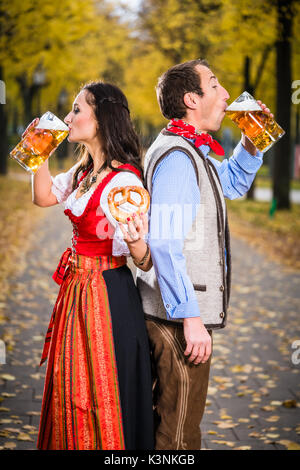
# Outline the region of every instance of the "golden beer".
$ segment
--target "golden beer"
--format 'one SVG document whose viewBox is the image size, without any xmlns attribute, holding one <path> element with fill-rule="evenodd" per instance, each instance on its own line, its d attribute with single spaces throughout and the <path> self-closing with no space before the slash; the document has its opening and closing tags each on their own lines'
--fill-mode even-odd
<svg viewBox="0 0 300 470">
<path fill-rule="evenodd" d="M 14 159 L 24 168 L 28 171 L 34 174 L 56 149 L 61 142 L 65 139 L 68 134 L 68 127 L 52 113 L 48 112 L 41 117 L 38 125 L 28 131 L 17 146 L 11 151 L 10 156 Z"/>
<path fill-rule="evenodd" d="M 232 121 L 236 123 L 241 130 L 257 148 L 259 150 L 264 153 L 272 147 L 285 133 L 285 132 L 271 116 L 264 112 L 254 98 L 249 93 L 245 92 L 226 109 L 226 114 Z"/>
</svg>

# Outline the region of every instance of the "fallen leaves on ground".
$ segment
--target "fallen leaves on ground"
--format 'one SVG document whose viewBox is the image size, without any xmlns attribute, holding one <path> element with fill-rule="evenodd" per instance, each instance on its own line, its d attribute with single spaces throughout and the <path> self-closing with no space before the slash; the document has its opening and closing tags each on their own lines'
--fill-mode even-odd
<svg viewBox="0 0 300 470">
<path fill-rule="evenodd" d="M 293 269 L 300 270 L 300 246 L 299 242 L 300 228 L 300 208 L 299 204 L 291 204 L 291 211 L 277 211 L 272 219 L 269 216 L 270 203 L 263 202 L 244 200 L 238 201 L 228 201 L 229 213 L 229 221 L 232 234 L 247 241 L 251 245 L 265 254 L 271 259 L 277 260 Z"/>
<path fill-rule="evenodd" d="M 226 329 L 213 332 L 213 354 L 204 420 L 203 440 L 216 448 L 232 450 L 247 450 L 259 448 L 280 448 L 293 449 L 300 441 L 299 401 L 300 397 L 299 380 L 300 369 L 291 364 L 291 343 L 300 338 L 299 319 L 299 275 L 288 275 L 240 241 L 233 239 L 233 272 L 231 302 Z M 0 366 L 0 434 L 0 448 L 17 449 L 35 445 L 41 406 L 43 380 L 45 369 L 38 367 L 44 339 L 51 313 L 57 294 L 57 286 L 51 281 L 51 275 L 56 266 L 54 262 L 64 250 L 69 236 L 56 215 L 52 220 L 48 220 L 41 232 L 35 233 L 35 253 L 25 262 L 26 276 L 14 283 L 13 296 L 0 300 L 0 325 L 7 348 L 9 367 Z M 51 227 L 59 226 L 63 249 L 57 254 L 58 237 L 49 234 Z M 14 406 L 18 401 L 27 400 L 21 415 Z"/>
<path fill-rule="evenodd" d="M 30 182 L 18 181 L 8 176 L 0 176 L 0 231 L 1 235 L 0 240 L 0 282 L 1 286 L 0 301 L 4 300 L 9 290 L 9 278 L 11 275 L 24 267 L 24 256 L 26 252 L 30 247 L 31 237 L 35 222 L 45 215 L 43 210 L 32 203 L 32 199 Z"/>
<path fill-rule="evenodd" d="M 300 450 L 300 444 L 298 443 L 287 440 L 281 440 L 277 442 L 287 448 L 287 450 Z"/>
</svg>

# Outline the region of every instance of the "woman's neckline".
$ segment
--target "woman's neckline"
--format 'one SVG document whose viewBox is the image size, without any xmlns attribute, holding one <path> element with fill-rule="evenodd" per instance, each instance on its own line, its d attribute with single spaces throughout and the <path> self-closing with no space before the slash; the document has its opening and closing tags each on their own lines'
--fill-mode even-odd
<svg viewBox="0 0 300 470">
<path fill-rule="evenodd" d="M 91 189 L 93 189 L 93 191 L 91 192 L 92 195 L 95 191 L 103 182 L 114 170 L 109 169 L 111 170 L 110 171 L 104 175 L 100 182 L 91 187 L 88 191 L 82 194 L 81 196 L 77 197 L 77 195 L 79 192 L 81 187 L 84 180 L 84 179 L 82 180 L 80 184 L 76 190 L 75 196 L 75 200 L 79 200 L 86 195 L 90 193 Z M 115 167 L 116 169 L 127 164 L 121 163 L 120 163 L 119 165 Z"/>
</svg>

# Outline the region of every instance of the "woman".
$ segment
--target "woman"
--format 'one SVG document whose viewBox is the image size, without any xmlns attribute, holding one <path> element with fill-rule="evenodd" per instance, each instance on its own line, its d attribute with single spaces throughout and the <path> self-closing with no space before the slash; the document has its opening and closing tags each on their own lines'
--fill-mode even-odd
<svg viewBox="0 0 300 470">
<path fill-rule="evenodd" d="M 70 449 L 83 450 L 106 449 L 153 449 L 153 440 L 150 361 L 147 336 L 140 299 L 130 271 L 126 264 L 126 255 L 131 255 L 135 263 L 143 270 L 149 270 L 152 264 L 148 246 L 143 239 L 148 229 L 146 215 L 131 217 L 126 229 L 111 218 L 107 205 L 107 195 L 112 187 L 127 185 L 142 185 L 141 157 L 139 143 L 131 122 L 126 98 L 116 86 L 102 82 L 94 82 L 83 87 L 73 103 L 72 111 L 66 116 L 65 121 L 69 128 L 69 141 L 82 144 L 82 158 L 68 171 L 51 178 L 47 162 L 38 170 L 33 179 L 33 202 L 42 208 L 64 202 L 66 214 L 73 225 L 72 247 L 66 249 L 52 278 L 61 286 L 48 329 L 41 364 L 48 358 L 38 441 L 38 449 Z"/>
</svg>

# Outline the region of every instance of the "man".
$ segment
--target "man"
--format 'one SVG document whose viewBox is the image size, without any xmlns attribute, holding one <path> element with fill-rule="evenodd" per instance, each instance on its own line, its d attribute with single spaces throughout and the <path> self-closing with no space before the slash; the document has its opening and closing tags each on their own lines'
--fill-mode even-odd
<svg viewBox="0 0 300 470">
<path fill-rule="evenodd" d="M 224 196 L 232 199 L 240 197 L 247 192 L 262 162 L 262 155 L 244 135 L 229 160 L 225 159 L 221 162 L 209 156 L 210 149 L 221 155 L 223 148 L 206 133 L 218 131 L 225 115 L 229 94 L 220 84 L 205 60 L 195 60 L 171 67 L 158 81 L 157 96 L 162 114 L 171 121 L 150 147 L 145 158 L 145 176 L 146 186 L 151 195 L 149 238 L 153 267 L 149 272 L 137 271 L 137 282 L 141 295 L 146 316 L 155 375 L 154 400 L 156 423 L 156 449 L 201 449 L 200 425 L 206 400 L 212 345 L 212 330 L 225 327 L 230 289 L 230 244 Z M 263 111 L 270 112 L 262 103 Z"/>
</svg>

